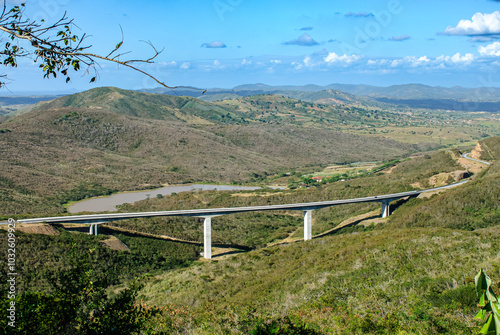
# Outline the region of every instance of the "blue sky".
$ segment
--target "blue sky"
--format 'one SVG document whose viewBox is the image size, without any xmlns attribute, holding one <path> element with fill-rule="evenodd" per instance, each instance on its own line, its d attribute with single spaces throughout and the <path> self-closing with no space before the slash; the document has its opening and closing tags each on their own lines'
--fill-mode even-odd
<svg viewBox="0 0 500 335">
<path fill-rule="evenodd" d="M 124 51 L 132 51 L 126 58 L 148 58 L 153 52 L 143 40 L 149 41 L 162 51 L 154 64 L 143 64 L 139 67 L 170 85 L 187 85 L 205 88 L 222 87 L 227 88 L 246 83 L 262 83 L 272 85 L 293 85 L 342 83 L 387 86 L 395 84 L 420 83 L 435 86 L 462 86 L 469 87 L 500 86 L 500 1 L 488 0 L 350 0 L 271 1 L 249 0 L 165 0 L 161 1 L 99 0 L 27 0 L 26 16 L 52 23 L 65 13 L 76 22 L 75 32 L 87 33 L 94 53 L 107 54 L 121 38 L 121 28 L 124 34 Z M 72 75 L 72 82 L 66 85 L 63 79 L 44 79 L 32 60 L 27 60 L 14 70 L 5 70 L 11 80 L 8 87 L 11 92 L 36 91 L 79 91 L 98 86 L 114 86 L 130 89 L 150 88 L 158 85 L 139 73 L 101 61 L 97 83 L 89 84 L 90 76 Z"/>
</svg>

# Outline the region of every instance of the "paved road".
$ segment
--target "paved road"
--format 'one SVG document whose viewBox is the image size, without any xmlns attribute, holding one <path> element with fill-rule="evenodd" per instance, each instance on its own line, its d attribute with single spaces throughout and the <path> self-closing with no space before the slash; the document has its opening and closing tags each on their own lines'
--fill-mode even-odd
<svg viewBox="0 0 500 335">
<path fill-rule="evenodd" d="M 463 157 L 470 160 L 478 162 L 485 164 L 489 166 L 492 163 L 485 161 L 472 158 L 469 157 L 470 153 L 465 153 L 461 155 L 463 156 L 461 157 Z"/>
<path fill-rule="evenodd" d="M 295 210 L 306 211 L 328 207 L 345 204 L 368 202 L 388 202 L 406 197 L 415 197 L 422 193 L 443 189 L 455 187 L 464 184 L 468 180 L 440 187 L 423 190 L 405 192 L 350 199 L 316 202 L 275 205 L 244 207 L 222 208 L 199 209 L 168 211 L 125 213 L 97 214 L 53 217 L 22 219 L 16 222 L 25 224 L 30 223 L 83 223 L 87 224 L 107 222 L 128 219 L 148 217 L 177 216 L 202 217 L 207 217 L 237 213 L 257 211 L 280 210 Z M 0 224 L 7 224 L 7 222 L 1 222 Z"/>
</svg>

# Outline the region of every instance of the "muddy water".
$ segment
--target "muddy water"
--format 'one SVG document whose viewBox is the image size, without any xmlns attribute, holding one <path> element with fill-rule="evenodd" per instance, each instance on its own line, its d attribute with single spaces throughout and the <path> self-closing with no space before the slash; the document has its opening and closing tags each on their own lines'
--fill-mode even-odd
<svg viewBox="0 0 500 335">
<path fill-rule="evenodd" d="M 217 185 L 195 184 L 190 185 L 168 186 L 161 188 L 152 190 L 132 192 L 117 193 L 109 196 L 92 198 L 77 202 L 68 207 L 68 212 L 72 213 L 87 212 L 94 212 L 115 211 L 117 210 L 116 206 L 125 203 L 131 203 L 149 198 L 155 198 L 158 194 L 165 195 L 187 191 L 210 190 L 219 190 L 223 191 L 230 190 L 253 190 L 260 189 L 260 187 L 234 186 L 230 185 Z"/>
</svg>

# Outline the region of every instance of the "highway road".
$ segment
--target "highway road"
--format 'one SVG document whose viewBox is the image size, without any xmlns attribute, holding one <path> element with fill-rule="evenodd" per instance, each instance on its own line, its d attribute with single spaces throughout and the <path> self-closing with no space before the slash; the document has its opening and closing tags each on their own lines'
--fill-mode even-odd
<svg viewBox="0 0 500 335">
<path fill-rule="evenodd" d="M 254 211 L 283 210 L 296 210 L 305 211 L 312 210 L 339 205 L 366 202 L 380 202 L 385 203 L 402 198 L 409 197 L 415 197 L 422 193 L 455 187 L 461 185 L 467 181 L 461 182 L 435 188 L 397 193 L 350 199 L 316 202 L 274 205 L 243 207 L 221 208 L 197 209 L 183 210 L 148 212 L 123 213 L 96 214 L 50 217 L 23 219 L 17 220 L 17 223 L 27 224 L 32 223 L 82 223 L 86 224 L 99 223 L 128 219 L 150 217 L 175 216 L 202 217 L 207 217 Z M 7 222 L 2 222 L 1 224 L 7 224 Z"/>
<path fill-rule="evenodd" d="M 461 182 L 440 187 L 423 190 L 419 190 L 389 194 L 350 199 L 314 202 L 259 206 L 241 207 L 197 209 L 167 211 L 123 213 L 96 214 L 50 217 L 23 219 L 17 220 L 16 223 L 24 224 L 41 223 L 73 223 L 88 224 L 90 227 L 89 234 L 93 234 L 97 235 L 98 224 L 120 220 L 139 218 L 176 216 L 199 217 L 204 218 L 204 238 L 203 256 L 207 259 L 212 259 L 212 238 L 211 240 L 212 231 L 211 227 L 212 223 L 212 217 L 223 215 L 246 212 L 277 210 L 296 210 L 303 211 L 304 217 L 304 241 L 312 239 L 312 211 L 317 209 L 339 205 L 368 202 L 382 202 L 382 217 L 386 217 L 390 215 L 390 202 L 399 199 L 409 197 L 416 197 L 422 193 L 455 187 L 464 184 L 467 180 Z M 2 222 L 1 224 L 8 224 L 8 222 Z"/>
<path fill-rule="evenodd" d="M 463 156 L 461 157 L 463 157 L 470 160 L 478 162 L 485 164 L 489 166 L 492 163 L 485 161 L 472 158 L 469 157 L 470 153 L 465 153 L 461 155 Z"/>
</svg>

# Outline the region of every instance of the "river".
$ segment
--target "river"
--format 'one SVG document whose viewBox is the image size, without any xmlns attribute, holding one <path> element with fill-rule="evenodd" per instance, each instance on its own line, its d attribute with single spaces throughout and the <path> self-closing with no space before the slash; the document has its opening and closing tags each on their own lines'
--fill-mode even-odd
<svg viewBox="0 0 500 335">
<path fill-rule="evenodd" d="M 163 196 L 186 191 L 204 190 L 219 190 L 223 191 L 230 190 L 237 190 L 241 191 L 246 190 L 256 190 L 262 188 L 260 187 L 224 185 L 191 184 L 190 184 L 190 185 L 167 186 L 162 188 L 143 191 L 118 193 L 108 196 L 92 198 L 76 202 L 68 207 L 68 212 L 72 214 L 82 212 L 98 212 L 115 211 L 117 210 L 116 206 L 126 203 L 131 203 L 149 198 L 154 198 L 159 194 L 163 195 Z"/>
</svg>

